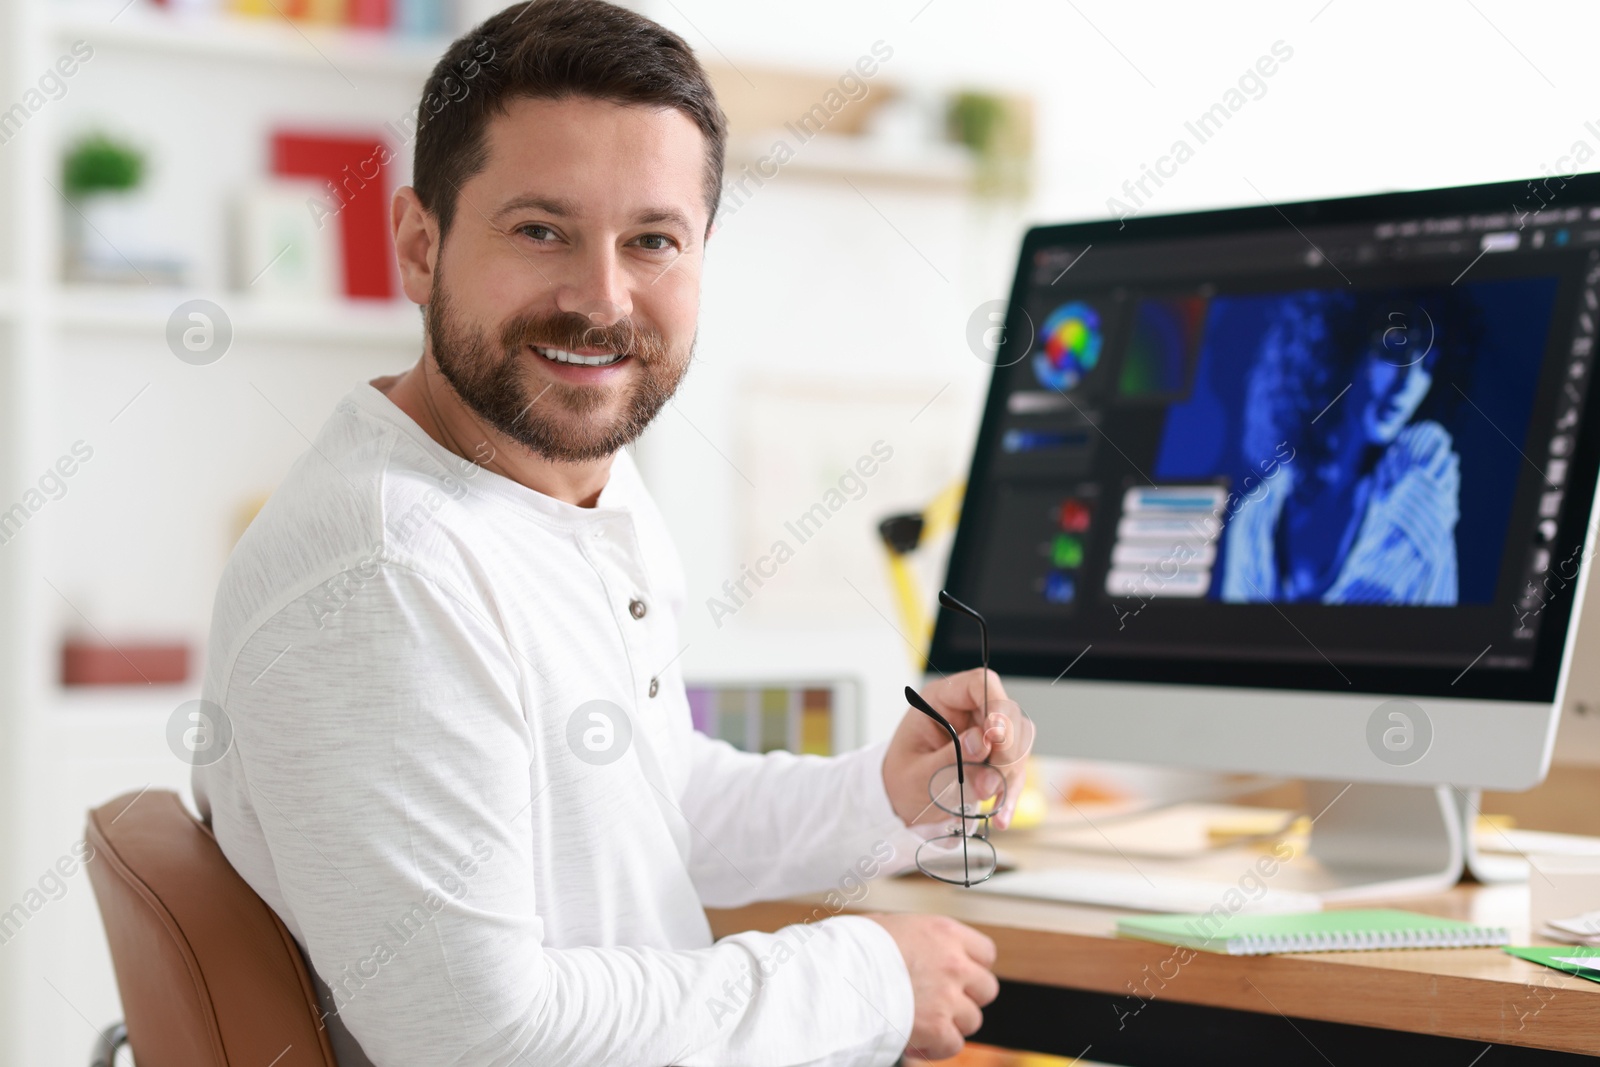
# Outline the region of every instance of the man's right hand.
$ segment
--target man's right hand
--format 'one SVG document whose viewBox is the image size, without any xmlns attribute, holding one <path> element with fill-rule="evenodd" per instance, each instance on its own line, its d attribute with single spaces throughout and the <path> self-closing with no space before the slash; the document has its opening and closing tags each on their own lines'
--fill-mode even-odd
<svg viewBox="0 0 1600 1067">
<path fill-rule="evenodd" d="M 915 1014 L 907 1054 L 920 1059 L 942 1060 L 959 1054 L 965 1038 L 978 1030 L 982 1021 L 981 1008 L 994 1000 L 1000 988 L 991 970 L 997 953 L 991 938 L 956 920 L 941 916 L 906 914 L 873 914 L 865 916 L 881 924 L 896 941 L 909 972 L 914 994 Z"/>
</svg>

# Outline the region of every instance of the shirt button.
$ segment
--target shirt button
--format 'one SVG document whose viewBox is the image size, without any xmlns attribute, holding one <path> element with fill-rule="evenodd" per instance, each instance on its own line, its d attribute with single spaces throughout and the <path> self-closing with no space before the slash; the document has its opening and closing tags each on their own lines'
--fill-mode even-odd
<svg viewBox="0 0 1600 1067">
<path fill-rule="evenodd" d="M 629 604 L 629 614 L 636 620 L 641 619 L 646 615 L 647 607 L 644 601 L 635 597 Z"/>
<path fill-rule="evenodd" d="M 649 698 L 654 698 L 658 695 L 659 689 L 659 679 L 653 676 L 649 683 L 648 692 Z"/>
</svg>

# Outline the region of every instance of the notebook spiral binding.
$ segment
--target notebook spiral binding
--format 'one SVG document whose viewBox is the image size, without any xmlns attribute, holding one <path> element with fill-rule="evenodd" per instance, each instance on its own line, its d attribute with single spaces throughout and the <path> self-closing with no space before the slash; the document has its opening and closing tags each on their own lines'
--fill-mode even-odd
<svg viewBox="0 0 1600 1067">
<path fill-rule="evenodd" d="M 1425 930 L 1357 931 L 1268 935 L 1243 935 L 1227 939 L 1227 949 L 1233 955 L 1259 955 L 1280 953 L 1423 948 L 1489 947 L 1510 944 L 1509 931 L 1502 927 L 1475 926 L 1460 930 Z"/>
</svg>

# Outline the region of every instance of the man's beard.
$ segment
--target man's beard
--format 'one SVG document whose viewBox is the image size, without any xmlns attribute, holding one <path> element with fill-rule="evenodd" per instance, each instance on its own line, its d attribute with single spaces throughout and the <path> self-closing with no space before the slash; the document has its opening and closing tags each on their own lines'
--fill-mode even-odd
<svg viewBox="0 0 1600 1067">
<path fill-rule="evenodd" d="M 435 363 L 462 401 L 490 426 L 544 458 L 560 462 L 586 462 L 610 456 L 637 438 L 673 395 L 687 370 L 688 358 L 678 359 L 660 333 L 638 326 L 630 317 L 608 326 L 594 326 L 576 312 L 517 316 L 505 324 L 496 343 L 484 332 L 458 320 L 436 273 L 426 313 L 426 326 Z M 627 355 L 639 367 L 618 414 L 606 420 L 597 414 L 615 392 L 616 386 L 578 386 L 559 381 L 534 386 L 535 376 L 521 369 L 526 361 L 545 359 L 528 345 L 571 351 L 588 346 Z"/>
</svg>

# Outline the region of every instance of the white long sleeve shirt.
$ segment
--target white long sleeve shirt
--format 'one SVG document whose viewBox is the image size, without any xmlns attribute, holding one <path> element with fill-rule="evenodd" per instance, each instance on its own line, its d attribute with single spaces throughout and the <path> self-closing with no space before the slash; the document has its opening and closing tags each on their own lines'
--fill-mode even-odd
<svg viewBox="0 0 1600 1067">
<path fill-rule="evenodd" d="M 348 395 L 234 550 L 217 595 L 204 691 L 233 733 L 224 757 L 194 770 L 194 794 L 230 862 L 287 924 L 316 973 L 340 1065 L 893 1064 L 908 1041 L 913 1011 L 910 981 L 894 940 L 876 922 L 832 913 L 866 896 L 870 876 L 906 867 L 917 838 L 894 815 L 882 782 L 882 745 L 834 758 L 744 754 L 694 732 L 678 664 L 684 577 L 663 522 L 628 455 L 620 452 L 596 507 L 583 509 L 542 495 L 452 455 L 369 384 Z M 831 890 L 813 923 L 713 940 L 702 908 Z"/>
</svg>

